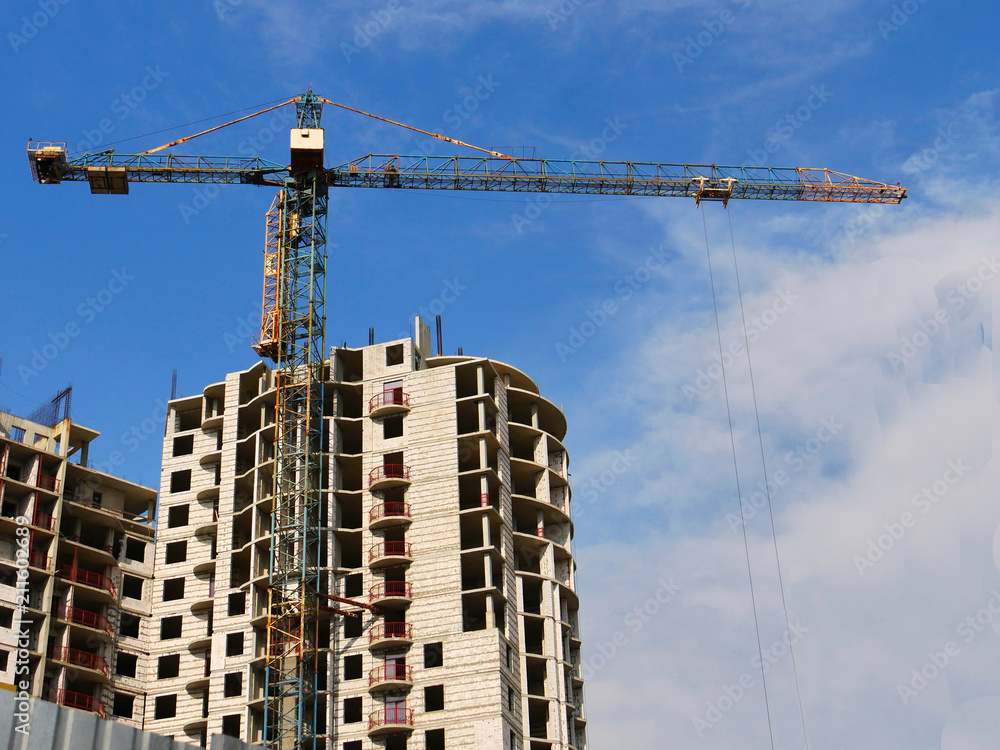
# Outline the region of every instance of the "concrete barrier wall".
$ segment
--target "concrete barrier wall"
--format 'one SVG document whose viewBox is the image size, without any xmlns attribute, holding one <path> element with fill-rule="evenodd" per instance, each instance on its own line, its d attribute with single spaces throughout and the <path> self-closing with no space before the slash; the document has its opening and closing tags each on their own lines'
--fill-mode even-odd
<svg viewBox="0 0 1000 750">
<path fill-rule="evenodd" d="M 135 729 L 111 720 L 104 720 L 89 712 L 62 707 L 50 702 L 32 698 L 25 700 L 18 699 L 15 694 L 6 690 L 0 690 L 0 748 L 11 750 L 191 750 L 192 746 L 161 736 Z M 249 745 L 231 737 L 217 735 L 210 738 L 209 750 L 262 750 L 260 745 Z M 27 722 L 21 710 L 30 705 Z"/>
</svg>

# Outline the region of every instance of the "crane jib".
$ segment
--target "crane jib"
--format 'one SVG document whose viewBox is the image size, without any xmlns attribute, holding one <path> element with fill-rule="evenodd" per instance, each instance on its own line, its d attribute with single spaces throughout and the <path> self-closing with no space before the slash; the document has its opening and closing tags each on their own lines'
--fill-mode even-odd
<svg viewBox="0 0 1000 750">
<path fill-rule="evenodd" d="M 384 188 L 675 197 L 726 202 L 730 199 L 786 200 L 870 203 L 899 203 L 907 196 L 905 188 L 846 175 L 829 170 L 617 162 L 577 162 L 457 157 L 418 157 L 371 155 L 325 171 L 329 187 Z M 192 156 L 165 154 L 119 155 L 107 152 L 68 159 L 64 144 L 31 142 L 27 153 L 36 182 L 88 181 L 94 193 L 128 193 L 128 182 L 177 182 L 284 186 L 289 168 L 257 158 Z"/>
</svg>

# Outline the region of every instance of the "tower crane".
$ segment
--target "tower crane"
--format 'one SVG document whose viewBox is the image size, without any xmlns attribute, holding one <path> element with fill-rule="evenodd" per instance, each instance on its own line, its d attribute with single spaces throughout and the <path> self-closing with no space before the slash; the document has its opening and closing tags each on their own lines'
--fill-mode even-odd
<svg viewBox="0 0 1000 750">
<path fill-rule="evenodd" d="M 823 169 L 755 167 L 602 161 L 562 161 L 517 158 L 382 118 L 377 118 L 481 153 L 475 156 L 435 156 L 369 155 L 326 168 L 321 117 L 324 103 L 374 117 L 366 112 L 316 96 L 311 90 L 275 106 L 142 153 L 123 155 L 110 150 L 70 156 L 65 143 L 29 141 L 27 152 L 34 180 L 43 184 L 87 180 L 93 194 L 128 194 L 130 183 L 149 182 L 237 184 L 274 187 L 280 190 L 267 214 L 261 336 L 253 349 L 276 364 L 277 430 L 268 597 L 264 730 L 266 744 L 275 750 L 313 750 L 317 745 L 317 635 L 322 598 L 366 607 L 322 592 L 321 482 L 327 201 L 330 188 L 372 188 L 671 197 L 693 198 L 695 202 L 740 199 L 898 204 L 907 196 L 904 188 Z M 276 164 L 259 158 L 195 156 L 159 152 L 188 140 L 291 103 L 296 107 L 296 126 L 290 130 L 290 164 Z"/>
</svg>

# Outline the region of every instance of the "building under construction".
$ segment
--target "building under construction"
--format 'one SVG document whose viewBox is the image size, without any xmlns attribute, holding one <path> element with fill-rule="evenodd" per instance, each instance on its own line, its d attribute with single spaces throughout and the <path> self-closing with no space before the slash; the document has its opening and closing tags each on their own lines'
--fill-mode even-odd
<svg viewBox="0 0 1000 750">
<path fill-rule="evenodd" d="M 141 727 L 145 689 L 136 660 L 129 656 L 145 649 L 140 627 L 148 621 L 153 560 L 155 491 L 88 467 L 89 446 L 100 434 L 69 419 L 69 388 L 33 414 L 25 418 L 0 410 L 0 683 L 65 706 L 90 711 L 104 718 L 113 714 L 133 727 Z"/>
<path fill-rule="evenodd" d="M 465 356 L 432 356 L 429 333 L 418 318 L 416 337 L 362 348 L 333 348 L 324 381 L 321 593 L 342 599 L 324 606 L 317 639 L 319 644 L 317 734 L 323 748 L 490 748 L 586 748 L 577 596 L 575 585 L 564 417 L 524 373 L 494 360 Z M 276 395 L 272 370 L 261 364 L 205 388 L 202 394 L 170 401 L 165 440 L 151 618 L 143 624 L 142 646 L 135 654 L 146 670 L 145 730 L 199 744 L 218 732 L 261 743 L 264 729 L 267 593 L 273 483 Z"/>
</svg>

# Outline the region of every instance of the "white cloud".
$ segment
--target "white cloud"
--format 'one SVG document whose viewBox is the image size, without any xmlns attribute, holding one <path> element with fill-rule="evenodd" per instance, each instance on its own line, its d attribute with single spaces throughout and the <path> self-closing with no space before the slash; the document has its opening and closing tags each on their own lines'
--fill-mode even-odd
<svg viewBox="0 0 1000 750">
<path fill-rule="evenodd" d="M 798 233 L 802 217 L 756 221 L 739 211 L 736 238 L 748 317 L 773 309 L 778 289 L 797 297 L 782 312 L 769 314 L 752 347 L 756 392 L 770 479 L 783 470 L 789 480 L 771 494 L 790 619 L 807 629 L 795 649 L 810 746 L 815 749 L 877 746 L 921 748 L 956 747 L 954 736 L 982 736 L 982 711 L 968 701 L 1000 696 L 1000 672 L 983 667 L 1000 663 L 1000 629 L 962 630 L 964 619 L 981 615 L 1000 579 L 992 548 L 1000 519 L 992 436 L 999 423 L 991 338 L 1000 217 L 997 206 L 943 215 L 914 204 L 892 208 L 884 228 L 850 242 L 840 230 L 843 206 L 811 215 L 812 232 Z M 666 320 L 592 378 L 581 400 L 590 410 L 607 411 L 599 455 L 574 455 L 578 489 L 607 466 L 615 446 L 639 459 L 601 494 L 599 508 L 618 521 L 611 542 L 594 545 L 577 535 L 585 601 L 585 658 L 593 669 L 617 631 L 627 632 L 628 643 L 588 680 L 591 743 L 598 746 L 677 747 L 769 747 L 747 573 L 742 533 L 726 521 L 739 517 L 722 381 L 713 378 L 702 391 L 695 382 L 719 351 L 710 299 L 684 311 L 668 296 L 649 293 L 642 303 Z M 764 649 L 779 643 L 784 628 L 768 515 L 765 508 L 748 519 L 750 551 Z M 728 374 L 745 502 L 762 476 L 752 396 L 744 358 Z M 789 657 L 782 657 L 766 675 L 777 746 L 798 746 L 799 720 Z M 727 243 L 712 242 L 724 344 L 743 341 Z M 688 286 L 703 269 L 704 239 L 691 220 L 664 227 L 681 254 L 676 267 Z M 661 575 L 674 578 L 684 591 L 634 633 L 622 613 L 650 598 Z M 754 684 L 729 710 L 725 690 L 743 679 Z M 842 427 L 827 437 L 820 427 L 831 418 Z M 797 233 L 816 244 L 793 246 L 786 238 Z M 911 670 L 940 672 L 923 685 Z M 718 229 L 721 212 L 712 212 L 709 229 Z M 904 705 L 898 685 L 914 690 Z M 623 419 L 623 405 L 642 419 Z M 695 716 L 712 724 L 698 733 Z M 655 209 L 673 221 L 673 209 Z"/>
</svg>

